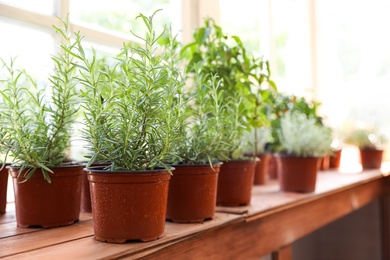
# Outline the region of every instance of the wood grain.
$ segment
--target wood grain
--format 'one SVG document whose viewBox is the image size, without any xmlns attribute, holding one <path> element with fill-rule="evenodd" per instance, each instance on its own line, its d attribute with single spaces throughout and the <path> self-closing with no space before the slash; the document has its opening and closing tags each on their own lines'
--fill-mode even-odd
<svg viewBox="0 0 390 260">
<path fill-rule="evenodd" d="M 0 217 L 0 257 L 7 259 L 58 259 L 63 257 L 70 259 L 110 259 L 123 258 L 134 259 L 138 258 L 149 259 L 255 259 L 273 252 L 276 259 L 291 259 L 290 245 L 295 241 L 320 228 L 362 207 L 370 202 L 383 197 L 387 194 L 390 186 L 389 179 L 377 171 L 368 171 L 363 173 L 345 174 L 334 171 L 327 171 L 319 174 L 316 192 L 307 194 L 280 192 L 277 181 L 271 181 L 265 185 L 253 186 L 251 205 L 245 207 L 231 208 L 219 208 L 220 212 L 216 212 L 214 219 L 200 224 L 180 224 L 167 222 L 165 234 L 161 239 L 146 243 L 138 242 L 131 242 L 124 244 L 114 244 L 99 242 L 94 239 L 93 232 L 93 221 L 90 214 L 82 214 L 78 223 L 65 227 L 49 229 L 23 229 L 16 227 L 15 213 L 12 209 Z M 389 226 L 386 216 L 388 209 L 384 213 L 383 225 Z"/>
</svg>

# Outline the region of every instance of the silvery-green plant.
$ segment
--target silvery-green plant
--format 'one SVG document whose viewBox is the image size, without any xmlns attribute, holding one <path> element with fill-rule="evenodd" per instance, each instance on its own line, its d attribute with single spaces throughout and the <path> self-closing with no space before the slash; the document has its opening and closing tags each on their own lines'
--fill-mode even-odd
<svg viewBox="0 0 390 260">
<path fill-rule="evenodd" d="M 386 136 L 377 129 L 373 128 L 359 128 L 357 129 L 351 130 L 347 135 L 344 141 L 347 143 L 354 145 L 362 149 L 383 149 L 388 140 L 387 140 Z"/>
<path fill-rule="evenodd" d="M 168 41 L 162 49 L 163 53 L 158 53 L 158 42 L 167 35 L 165 28 L 159 35 L 155 33 L 153 21 L 156 11 L 149 17 L 141 14 L 136 18 L 142 20 L 146 28 L 145 36 L 133 35 L 142 41 L 142 45 L 126 43 L 120 53 L 116 58 L 117 62 L 111 67 L 107 66 L 102 70 L 94 55 L 88 58 L 81 43 L 82 39 L 81 35 L 76 33 L 77 50 L 70 53 L 77 59 L 80 70 L 80 81 L 84 87 L 82 94 L 85 111 L 85 124 L 84 137 L 91 152 L 88 166 L 94 163 L 97 159 L 101 162 L 109 162 L 108 170 L 145 170 L 163 166 L 168 169 L 166 158 L 175 156 L 173 148 L 177 146 L 179 131 L 182 125 L 183 103 L 181 93 L 184 84 L 180 70 L 173 54 L 176 47 L 174 38 L 168 34 Z M 167 55 L 168 51 L 172 55 Z"/>
<path fill-rule="evenodd" d="M 74 46 L 71 40 L 67 21 L 63 21 L 63 28 L 54 27 L 56 32 L 61 34 L 64 43 L 60 46 L 62 51 L 52 57 L 54 64 L 53 72 L 48 78 L 49 82 L 47 86 L 38 85 L 36 81 L 24 71 L 17 69 L 14 57 L 8 61 L 1 59 L 4 77 L 1 81 L 0 95 L 1 99 L 1 113 L 0 124 L 2 125 L 0 141 L 5 157 L 9 156 L 12 160 L 12 166 L 20 167 L 19 176 L 23 170 L 27 170 L 24 177 L 28 180 L 33 175 L 37 168 L 41 168 L 45 179 L 50 182 L 51 167 L 62 165 L 67 158 L 67 150 L 70 145 L 72 125 L 75 120 L 75 114 L 78 109 L 78 95 L 76 89 L 77 82 L 75 78 L 76 67 L 73 63 L 73 57 L 68 53 Z"/>
<path fill-rule="evenodd" d="M 308 118 L 305 114 L 298 112 L 290 112 L 285 114 L 281 119 L 280 124 L 280 128 L 278 133 L 282 150 L 282 152 L 297 156 L 308 157 L 321 157 L 330 153 L 332 138 L 331 130 L 317 123 L 315 118 Z"/>
</svg>

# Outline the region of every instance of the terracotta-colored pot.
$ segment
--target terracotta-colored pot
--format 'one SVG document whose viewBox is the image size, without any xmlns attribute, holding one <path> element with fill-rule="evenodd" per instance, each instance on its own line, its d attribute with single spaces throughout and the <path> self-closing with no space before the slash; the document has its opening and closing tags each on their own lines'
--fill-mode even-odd
<svg viewBox="0 0 390 260">
<path fill-rule="evenodd" d="M 260 159 L 259 160 L 256 165 L 255 169 L 254 180 L 254 184 L 257 185 L 261 185 L 266 183 L 269 177 L 269 162 L 271 158 L 271 154 L 267 153 L 262 153 L 264 154 L 259 154 L 256 156 Z"/>
<path fill-rule="evenodd" d="M 279 174 L 279 183 L 282 191 L 297 192 L 307 193 L 312 192 L 315 190 L 318 166 L 318 157 L 300 157 L 289 155 L 280 154 L 276 155 Z"/>
<path fill-rule="evenodd" d="M 217 198 L 217 205 L 224 206 L 244 206 L 250 204 L 251 197 L 251 193 L 253 185 L 254 174 L 257 162 L 256 160 L 248 160 L 244 161 L 232 161 L 224 162 L 220 169 L 218 177 Z"/>
<path fill-rule="evenodd" d="M 23 183 L 25 171 L 18 177 L 19 168 L 9 167 L 9 172 L 13 179 L 17 225 L 20 227 L 39 227 L 47 228 L 70 225 L 79 220 L 82 177 L 82 166 L 72 166 L 54 167 L 50 169 L 55 173 L 50 175 L 51 183 L 48 183 L 43 177 L 41 169 L 37 169 L 31 178 Z"/>
<path fill-rule="evenodd" d="M 163 236 L 165 228 L 165 221 L 169 181 L 171 177 L 168 171 L 164 169 L 160 169 L 145 171 L 106 171 L 93 168 L 88 168 L 88 179 L 90 183 L 91 198 L 92 204 L 92 212 L 94 223 L 94 231 L 96 240 L 114 243 L 123 243 L 129 240 L 151 241 L 159 238 Z"/>
<path fill-rule="evenodd" d="M 88 173 L 87 171 L 83 171 L 82 189 L 81 196 L 81 211 L 83 212 L 90 213 L 92 212 L 91 199 L 90 191 L 90 187 L 88 179 Z M 97 167 L 106 166 L 110 164 L 108 163 L 95 163 L 90 167 Z"/>
<path fill-rule="evenodd" d="M 0 214 L 5 214 L 6 210 L 7 198 L 7 193 L 8 175 L 8 169 L 7 169 L 4 167 L 0 172 Z M 1 164 L 0 166 L 1 168 Z"/>
<path fill-rule="evenodd" d="M 334 150 L 333 154 L 330 155 L 329 166 L 329 168 L 333 169 L 334 168 L 338 168 L 340 167 L 340 163 L 341 159 L 342 149 L 340 149 L 335 151 Z"/>
<path fill-rule="evenodd" d="M 278 173 L 277 160 L 274 155 L 275 154 L 270 154 L 270 158 L 268 164 L 268 174 L 270 179 L 277 179 L 278 177 Z"/>
<path fill-rule="evenodd" d="M 380 169 L 381 167 L 383 154 L 383 150 L 375 149 L 359 149 L 360 153 L 360 159 L 362 166 L 363 169 Z"/>
<path fill-rule="evenodd" d="M 319 157 L 318 164 L 319 170 L 323 170 L 324 171 L 329 169 L 330 159 L 330 155 L 326 155 L 324 156 L 320 158 Z"/>
<path fill-rule="evenodd" d="M 167 219 L 179 223 L 199 223 L 209 219 L 213 219 L 216 205 L 218 174 L 220 168 L 220 164 L 214 164 L 212 169 L 210 165 L 174 165 L 175 171 L 170 182 L 169 189 L 167 212 Z"/>
<path fill-rule="evenodd" d="M 82 212 L 92 213 L 91 199 L 90 192 L 90 187 L 88 179 L 88 173 L 86 172 L 84 172 L 82 179 L 82 184 L 81 199 L 81 203 L 80 208 Z"/>
</svg>

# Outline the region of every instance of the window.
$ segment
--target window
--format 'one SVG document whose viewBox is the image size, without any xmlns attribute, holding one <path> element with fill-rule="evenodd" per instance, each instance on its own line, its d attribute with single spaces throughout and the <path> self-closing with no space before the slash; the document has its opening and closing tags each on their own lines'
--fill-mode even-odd
<svg viewBox="0 0 390 260">
<path fill-rule="evenodd" d="M 0 3 L 2 2 L 9 5 L 26 10 L 42 14 L 48 15 L 52 15 L 54 10 L 55 1 L 53 0 L 33 0 L 35 1 L 27 0 L 1 0 Z"/>
</svg>

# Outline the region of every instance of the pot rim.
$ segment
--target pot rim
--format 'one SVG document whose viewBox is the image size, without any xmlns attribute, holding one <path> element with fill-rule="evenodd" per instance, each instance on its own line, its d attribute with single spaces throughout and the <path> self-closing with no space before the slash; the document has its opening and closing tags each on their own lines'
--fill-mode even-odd
<svg viewBox="0 0 390 260">
<path fill-rule="evenodd" d="M 77 167 L 82 168 L 83 166 L 81 164 L 77 163 L 73 164 L 69 164 L 60 166 L 47 167 L 50 169 L 54 169 L 71 168 L 79 168 Z M 7 169 L 21 169 L 21 167 L 19 166 L 12 166 L 12 164 L 8 164 L 10 165 L 6 166 Z M 32 167 L 28 167 L 30 168 L 26 168 L 23 170 L 33 169 Z M 35 168 L 35 169 L 39 170 L 37 169 L 43 169 L 41 168 Z"/>
<path fill-rule="evenodd" d="M 275 153 L 273 154 L 275 157 L 288 158 L 310 158 L 315 159 L 313 158 L 319 159 L 317 158 L 321 158 L 323 157 L 313 156 L 300 156 L 290 153 Z"/>
<path fill-rule="evenodd" d="M 182 164 L 178 163 L 180 164 L 166 164 L 171 166 L 174 167 L 187 167 L 202 166 L 210 166 L 210 164 L 206 163 L 208 164 Z M 224 163 L 222 162 L 214 162 L 213 161 L 212 166 L 216 166 L 221 165 Z"/>
<path fill-rule="evenodd" d="M 90 166 L 92 167 L 84 168 L 83 167 L 83 171 L 89 172 L 100 173 L 108 173 L 106 174 L 115 173 L 144 173 L 163 172 L 169 172 L 166 168 L 162 167 L 158 167 L 153 169 L 141 170 L 112 170 L 114 171 L 108 170 L 104 170 L 105 166 Z M 173 167 L 169 167 L 170 172 L 176 169 Z"/>
</svg>

